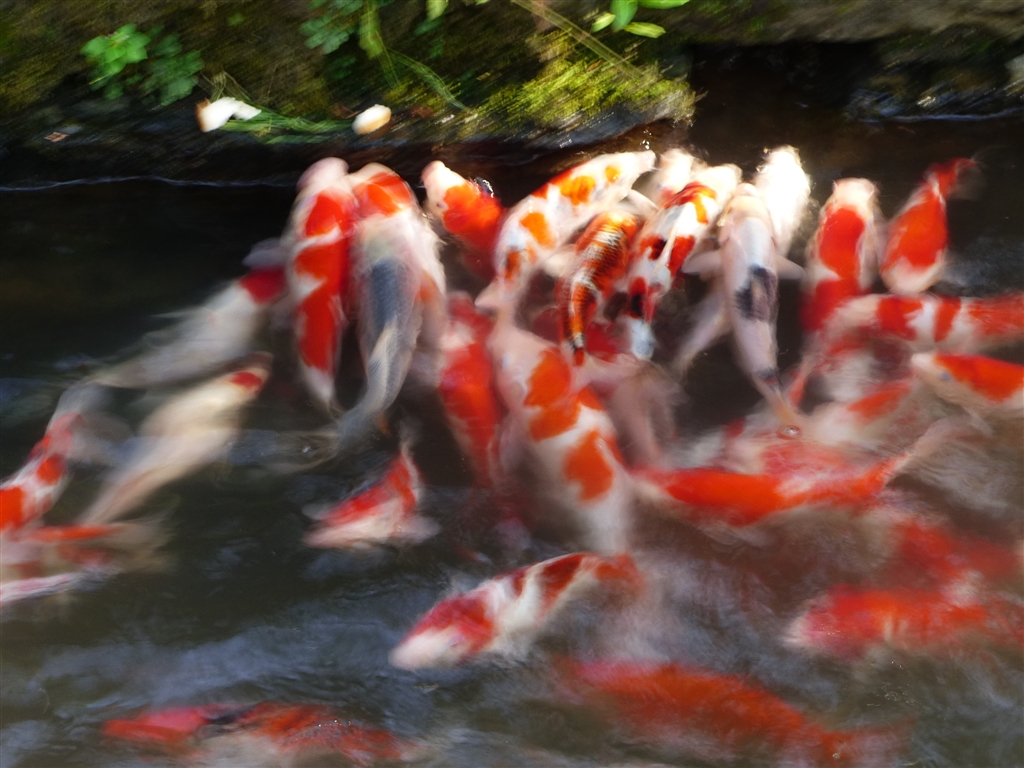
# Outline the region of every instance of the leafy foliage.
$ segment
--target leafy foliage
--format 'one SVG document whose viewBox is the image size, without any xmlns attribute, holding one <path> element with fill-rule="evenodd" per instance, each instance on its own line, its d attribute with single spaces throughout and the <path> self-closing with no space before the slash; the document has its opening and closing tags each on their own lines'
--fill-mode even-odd
<svg viewBox="0 0 1024 768">
<path fill-rule="evenodd" d="M 161 104 L 166 105 L 189 95 L 198 81 L 198 74 L 203 65 L 200 53 L 193 51 L 185 54 L 176 34 L 169 34 L 157 40 L 163 29 L 158 26 L 146 33 L 139 32 L 134 24 L 126 24 L 109 35 L 94 37 L 80 50 L 92 68 L 90 82 L 93 89 L 102 89 L 106 98 L 113 99 L 124 95 L 125 86 L 134 86 L 143 94 L 156 94 Z M 146 47 L 155 40 L 152 49 Z M 144 67 L 137 67 L 141 62 L 145 62 Z"/>
</svg>

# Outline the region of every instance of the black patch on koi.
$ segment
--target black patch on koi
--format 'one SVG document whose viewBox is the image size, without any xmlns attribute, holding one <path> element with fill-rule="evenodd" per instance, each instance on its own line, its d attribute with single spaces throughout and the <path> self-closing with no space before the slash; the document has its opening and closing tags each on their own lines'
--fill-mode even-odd
<svg viewBox="0 0 1024 768">
<path fill-rule="evenodd" d="M 652 248 L 649 254 L 649 260 L 657 260 L 662 254 L 666 246 L 667 242 L 664 238 L 659 238 L 652 243 Z"/>
<path fill-rule="evenodd" d="M 644 317 L 644 295 L 641 293 L 635 293 L 629 297 L 628 309 L 628 313 L 630 316 L 638 319 Z"/>
<path fill-rule="evenodd" d="M 779 373 L 777 368 L 775 368 L 762 370 L 756 374 L 758 378 L 767 384 L 772 390 L 780 389 Z"/>
<path fill-rule="evenodd" d="M 614 320 L 625 309 L 628 298 L 626 293 L 620 291 L 612 295 L 606 303 L 604 311 L 605 317 L 609 320 Z"/>
<path fill-rule="evenodd" d="M 744 319 L 766 322 L 774 322 L 777 315 L 778 305 L 777 301 L 778 279 L 776 274 L 762 267 L 757 266 L 750 269 L 750 278 L 746 287 L 735 292 L 734 299 L 737 307 Z"/>
</svg>

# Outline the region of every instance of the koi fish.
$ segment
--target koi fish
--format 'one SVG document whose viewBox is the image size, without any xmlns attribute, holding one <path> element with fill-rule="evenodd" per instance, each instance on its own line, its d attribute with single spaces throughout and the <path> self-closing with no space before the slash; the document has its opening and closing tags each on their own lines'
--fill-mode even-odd
<svg viewBox="0 0 1024 768">
<path fill-rule="evenodd" d="M 877 188 L 869 180 L 852 178 L 835 181 L 832 194 L 821 210 L 818 228 L 808 244 L 800 316 L 805 333 L 816 335 L 822 333 L 828 320 L 842 303 L 849 299 L 869 292 L 876 273 L 882 221 L 877 204 Z"/>
<path fill-rule="evenodd" d="M 880 753 L 894 750 L 894 736 L 879 729 L 828 731 L 775 695 L 739 677 L 674 663 L 603 660 L 595 662 L 566 662 L 565 684 L 574 696 L 594 705 L 632 736 L 654 741 L 702 759 L 732 761 L 744 756 L 774 764 L 853 765 L 870 755 L 874 765 L 886 764 Z"/>
<path fill-rule="evenodd" d="M 793 239 L 805 216 L 810 190 L 809 178 L 802 168 L 797 150 L 790 146 L 783 146 L 769 152 L 764 163 L 759 169 L 754 180 L 754 185 L 767 210 L 772 227 L 772 235 L 780 262 L 787 260 Z"/>
<path fill-rule="evenodd" d="M 340 754 L 350 763 L 361 766 L 402 759 L 412 745 L 387 731 L 358 723 L 328 707 L 312 704 L 288 704 L 266 702 L 250 706 L 223 704 L 175 708 L 151 712 L 132 719 L 107 720 L 102 726 L 103 736 L 165 751 L 199 754 L 214 751 L 228 742 L 237 748 L 239 742 L 252 741 L 273 764 L 280 765 L 281 757 L 330 753 Z"/>
<path fill-rule="evenodd" d="M 566 605 L 595 590 L 635 590 L 644 582 L 631 558 L 625 554 L 609 557 L 586 553 L 575 553 L 537 563 L 488 580 L 469 592 L 442 601 L 432 608 L 389 655 L 392 665 L 405 669 L 454 666 L 472 660 L 485 653 L 520 659 L 542 631 Z"/>
<path fill-rule="evenodd" d="M 350 266 L 350 247 L 356 212 L 355 200 L 347 175 L 347 165 L 339 158 L 326 158 L 313 164 L 298 182 L 299 193 L 294 205 L 283 241 L 290 246 L 291 256 L 286 269 L 287 281 L 295 306 L 293 323 L 302 378 L 318 404 L 330 413 L 336 410 L 334 384 L 342 336 L 347 323 L 344 302 L 348 289 Z"/>
<path fill-rule="evenodd" d="M 153 554 L 167 539 L 156 520 L 145 521 L 94 525 L 43 526 L 15 531 L 0 542 L 0 609 L 28 599 L 66 592 L 128 570 L 154 570 L 163 562 Z"/>
<path fill-rule="evenodd" d="M 731 331 L 728 305 L 729 301 L 722 278 L 719 276 L 712 279 L 706 295 L 691 311 L 691 325 L 676 351 L 671 364 L 671 369 L 676 378 L 682 380 L 689 370 L 697 356 Z"/>
<path fill-rule="evenodd" d="M 677 148 L 671 148 L 660 154 L 657 160 L 657 167 L 648 186 L 650 192 L 649 197 L 658 208 L 664 208 L 672 198 L 678 194 L 693 178 L 696 173 L 704 169 L 704 164 L 689 153 Z"/>
<path fill-rule="evenodd" d="M 867 518 L 881 522 L 881 535 L 888 551 L 881 578 L 884 582 L 929 589 L 955 589 L 962 585 L 972 586 L 978 583 L 1005 584 L 1019 583 L 1022 564 L 1018 553 L 980 536 L 936 522 L 923 515 L 896 511 L 884 507 L 869 513 Z"/>
<path fill-rule="evenodd" d="M 772 235 L 772 223 L 767 208 L 754 187 L 744 184 L 738 188 L 724 215 L 719 238 L 723 275 L 723 287 L 729 298 L 727 306 L 740 366 L 765 398 L 783 427 L 788 431 L 798 431 L 801 420 L 783 395 L 777 365 L 777 345 L 775 337 L 777 309 L 778 274 L 775 265 L 779 258 Z"/>
<path fill-rule="evenodd" d="M 879 266 L 881 277 L 891 292 L 902 294 L 915 294 L 923 292 L 941 279 L 945 268 L 948 242 L 948 229 L 946 205 L 948 199 L 963 181 L 966 172 L 977 169 L 977 165 L 973 160 L 958 158 L 944 163 L 931 166 L 926 172 L 924 179 L 890 224 L 888 239 Z"/>
<path fill-rule="evenodd" d="M 601 155 L 561 173 L 510 209 L 500 229 L 494 252 L 495 280 L 477 297 L 477 305 L 484 309 L 497 310 L 500 305 L 517 303 L 535 267 L 548 260 L 569 238 L 572 233 L 596 214 L 610 209 L 626 197 L 639 176 L 653 169 L 655 161 L 655 153 L 642 152 Z"/>
<path fill-rule="evenodd" d="M 998 595 L 954 600 L 946 594 L 927 590 L 899 589 L 888 591 L 864 589 L 841 585 L 809 603 L 788 629 L 784 639 L 787 644 L 817 654 L 848 661 L 872 658 L 891 652 L 942 657 L 981 646 L 992 645 L 1019 650 L 1024 642 L 1024 608 L 1020 603 Z"/>
<path fill-rule="evenodd" d="M 433 161 L 423 169 L 421 178 L 427 193 L 426 211 L 440 221 L 446 231 L 460 242 L 468 250 L 463 261 L 473 273 L 489 282 L 495 276 L 492 255 L 500 226 L 505 214 L 504 208 L 488 187 L 474 181 L 466 180 L 439 161 Z"/>
<path fill-rule="evenodd" d="M 423 480 L 413 461 L 409 445 L 403 442 L 399 455 L 392 461 L 383 477 L 375 484 L 338 504 L 319 517 L 316 527 L 306 535 L 305 541 L 309 546 L 327 548 L 343 548 L 361 547 L 376 544 L 413 544 L 421 542 L 437 533 L 438 527 L 434 521 L 415 515 L 423 493 Z"/>
<path fill-rule="evenodd" d="M 878 494 L 908 463 L 915 453 L 910 451 L 876 462 L 866 467 L 851 466 L 842 453 L 822 451 L 820 447 L 810 450 L 801 445 L 794 449 L 784 449 L 773 467 L 777 472 L 765 474 L 744 474 L 712 468 L 668 469 L 643 468 L 633 472 L 638 494 L 658 508 L 696 526 L 727 526 L 739 528 L 756 524 L 771 517 L 800 508 L 816 506 L 849 507 L 858 505 Z M 791 460 L 793 451 L 800 457 L 800 461 Z"/>
<path fill-rule="evenodd" d="M 740 169 L 733 165 L 725 165 L 702 170 L 656 214 L 646 222 L 637 239 L 636 254 L 632 259 L 627 279 L 627 325 L 631 351 L 639 357 L 648 358 L 653 354 L 653 336 L 649 328 L 661 298 L 681 279 L 684 265 L 715 224 L 740 181 Z"/>
<path fill-rule="evenodd" d="M 916 296 L 874 295 L 851 299 L 838 309 L 828 326 L 828 337 L 833 338 L 853 332 L 866 334 L 870 337 L 899 343 L 914 352 L 938 351 L 952 353 L 976 353 L 1024 338 L 1024 292 L 988 298 L 962 298 L 932 294 Z"/>
<path fill-rule="evenodd" d="M 917 353 L 911 359 L 911 365 L 915 373 L 941 398 L 964 408 L 969 413 L 997 420 L 1014 420 L 1024 418 L 1024 366 L 980 356 L 933 353 Z"/>
<path fill-rule="evenodd" d="M 577 241 L 575 258 L 556 286 L 557 303 L 561 319 L 562 333 L 568 357 L 579 367 L 585 360 L 585 331 L 596 313 L 611 296 L 618 283 L 626 274 L 631 246 L 639 225 L 636 216 L 617 210 L 596 215 Z"/>
<path fill-rule="evenodd" d="M 574 382 L 573 371 L 558 347 L 513 326 L 509 307 L 500 317 L 487 343 L 495 366 L 498 391 L 510 414 L 510 426 L 521 431 L 523 440 L 545 481 L 546 488 L 561 507 L 570 511 L 589 549 L 604 553 L 620 552 L 627 548 L 632 494 L 628 475 L 617 444 L 614 425 L 597 396 L 590 388 Z"/>
<path fill-rule="evenodd" d="M 90 451 L 89 438 L 83 435 L 94 412 L 98 410 L 106 400 L 104 388 L 88 383 L 81 383 L 68 388 L 61 396 L 43 436 L 33 447 L 25 464 L 18 472 L 0 483 L 0 539 L 13 532 L 22 530 L 37 521 L 56 503 L 71 478 L 68 461 Z"/>
<path fill-rule="evenodd" d="M 445 419 L 463 453 L 472 465 L 478 483 L 492 487 L 500 485 L 504 474 L 500 458 L 500 437 L 504 411 L 494 387 L 494 373 L 486 342 L 493 326 L 491 319 L 477 311 L 471 298 L 462 292 L 448 296 L 450 322 L 443 344 L 444 361 L 437 385 L 437 390 L 444 408 Z"/>
<path fill-rule="evenodd" d="M 133 359 L 96 373 L 90 379 L 93 383 L 115 387 L 141 389 L 168 385 L 211 375 L 253 351 L 257 336 L 266 323 L 270 307 L 282 297 L 286 288 L 284 270 L 279 267 L 253 269 L 213 296 L 202 306 L 186 312 L 183 319 L 173 331 L 174 339 Z"/>
<path fill-rule="evenodd" d="M 109 477 L 96 499 L 81 517 L 82 522 L 92 524 L 110 522 L 133 510 L 157 489 L 224 456 L 232 439 L 236 436 L 244 408 L 255 399 L 270 375 L 270 354 L 258 354 L 244 369 L 227 374 L 171 398 L 147 418 L 139 430 L 143 440 L 125 464 Z"/>
</svg>

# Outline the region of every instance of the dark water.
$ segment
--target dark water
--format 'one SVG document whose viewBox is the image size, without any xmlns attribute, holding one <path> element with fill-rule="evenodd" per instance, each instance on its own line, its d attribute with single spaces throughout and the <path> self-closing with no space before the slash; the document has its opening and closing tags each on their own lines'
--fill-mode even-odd
<svg viewBox="0 0 1024 768">
<path fill-rule="evenodd" d="M 909 766 L 1008 766 L 1024 764 L 1024 669 L 1019 655 L 986 653 L 943 661 L 901 659 L 853 673 L 842 665 L 810 660 L 784 649 L 777 636 L 800 603 L 836 582 L 860 578 L 866 566 L 855 526 L 839 521 L 805 524 L 760 547 L 720 543 L 678 525 L 651 529 L 640 557 L 663 587 L 662 605 L 571 614 L 524 664 L 481 663 L 449 671 L 408 673 L 389 666 L 387 655 L 417 617 L 454 586 L 464 589 L 508 567 L 562 552 L 557 541 L 536 540 L 520 553 L 468 533 L 483 512 L 475 507 L 450 439 L 428 433 L 422 464 L 431 484 L 424 513 L 445 523 L 446 534 L 413 551 L 352 554 L 311 550 L 302 545 L 304 504 L 345 495 L 391 455 L 387 440 L 335 472 L 281 478 L 250 467 L 212 468 L 160 492 L 145 508 L 169 511 L 165 570 L 123 575 L 67 599 L 22 606 L 4 616 L 0 628 L 0 766 L 115 766 L 176 764 L 172 758 L 146 756 L 101 738 L 101 722 L 152 708 L 221 702 L 291 701 L 329 704 L 367 722 L 430 745 L 418 762 L 441 766 L 699 765 L 673 749 L 632 742 L 593 716 L 558 702 L 552 693 L 549 653 L 614 654 L 683 661 L 726 673 L 745 675 L 833 729 L 903 722 L 910 734 L 899 764 Z M 239 262 L 253 242 L 281 232 L 292 197 L 289 187 L 192 187 L 137 181 L 0 193 L 0 371 L 6 380 L 0 474 L 13 473 L 45 426 L 53 398 L 79 371 L 160 326 L 150 316 L 194 303 L 221 281 L 241 273 Z M 959 262 L 945 291 L 973 295 L 1024 287 L 1024 143 L 1019 120 L 872 125 L 846 123 L 836 111 L 803 106 L 793 93 L 732 87 L 737 79 L 706 72 L 696 126 L 688 136 L 667 127 L 640 131 L 587 153 L 689 142 L 713 162 L 736 162 L 751 172 L 765 147 L 787 142 L 799 147 L 819 204 L 842 176 L 866 176 L 881 185 L 884 213 L 893 214 L 929 163 L 954 156 L 978 155 L 986 165 L 987 186 L 979 199 L 951 204 L 951 231 Z M 724 347 L 702 357 L 687 387 L 691 405 L 679 413 L 683 430 L 718 424 L 758 402 Z M 488 176 L 509 204 L 577 155 L 573 152 L 514 165 L 481 152 L 456 158 L 439 155 L 466 173 Z M 948 508 L 953 518 L 1005 540 L 1020 539 L 1020 518 L 990 520 L 973 509 Z M 88 503 L 97 486 L 96 474 L 82 473 L 50 516 L 66 520 Z M 780 328 L 784 365 L 797 359 L 796 290 L 785 287 Z M 288 416 L 270 388 L 250 414 L 252 423 L 273 424 Z M 220 765 L 249 765 L 251 757 L 225 757 Z M 481 554 L 470 558 L 460 545 L 468 540 Z M 397 168 L 414 179 L 419 167 Z"/>
</svg>

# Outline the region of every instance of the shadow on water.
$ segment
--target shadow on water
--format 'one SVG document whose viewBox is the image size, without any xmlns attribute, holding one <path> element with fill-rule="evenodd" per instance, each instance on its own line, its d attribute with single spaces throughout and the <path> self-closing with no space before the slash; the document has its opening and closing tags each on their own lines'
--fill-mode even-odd
<svg viewBox="0 0 1024 768">
<path fill-rule="evenodd" d="M 205 471 L 158 494 L 151 506 L 173 508 L 167 570 L 121 577 L 65 600 L 14 611 L 1 623 L 0 765 L 33 767 L 138 765 L 135 753 L 101 739 L 100 723 L 151 707 L 268 700 L 326 703 L 404 736 L 432 739 L 431 765 L 593 766 L 679 759 L 617 738 L 603 725 L 542 703 L 550 687 L 542 657 L 517 666 L 486 665 L 413 675 L 390 667 L 386 656 L 413 621 L 455 584 L 465 588 L 498 569 L 454 554 L 440 541 L 408 553 L 346 554 L 308 550 L 301 541 L 308 522 L 301 508 L 327 489 L 341 497 L 381 464 L 380 451 L 361 457 L 338 476 L 268 477 L 244 468 Z M 899 721 L 915 722 L 904 765 L 949 766 L 1014 765 L 1024 761 L 1021 660 L 995 656 L 951 662 L 896 664 L 861 681 L 833 665 L 795 658 L 774 635 L 793 606 L 830 582 L 853 577 L 861 566 L 847 547 L 849 532 L 826 530 L 790 544 L 800 556 L 765 560 L 675 528 L 647 554 L 666 586 L 668 613 L 657 618 L 629 614 L 603 626 L 601 617 L 574 616 L 566 627 L 568 649 L 642 650 L 648 656 L 680 659 L 728 673 L 744 674 L 836 728 Z M 279 233 L 287 217 L 292 189 L 276 186 L 177 186 L 154 181 L 127 181 L 0 193 L 0 372 L 15 393 L 68 382 L 82 363 L 111 354 L 156 326 L 150 316 L 194 303 L 219 282 L 236 276 L 250 244 Z M 979 199 L 951 204 L 950 227 L 958 262 L 945 291 L 976 296 L 1024 286 L 1024 133 L 1017 118 L 973 122 L 853 123 L 825 97 L 783 80 L 756 53 L 736 59 L 708 54 L 695 60 L 693 82 L 703 92 L 693 129 L 652 125 L 584 153 L 689 144 L 712 162 L 736 162 L 750 173 L 767 146 L 796 145 L 813 180 L 812 197 L 820 205 L 836 178 L 862 175 L 880 184 L 884 213 L 894 213 L 930 163 L 956 156 L 979 156 L 988 182 Z M 702 356 L 688 384 L 691 428 L 720 424 L 758 402 L 724 347 Z M 463 168 L 449 149 L 439 155 L 469 175 L 488 176 L 505 202 L 512 202 L 583 153 L 575 149 L 513 167 L 471 147 Z M 12 417 L 0 453 L 4 475 L 18 467 L 49 416 L 45 402 Z M 779 331 L 783 366 L 798 359 L 797 290 L 784 286 Z M 469 502 L 461 489 L 439 485 L 432 490 L 427 513 L 454 521 Z M 59 518 L 87 503 L 97 478 L 77 479 L 53 514 Z M 444 458 L 427 461 L 429 479 L 443 475 Z M 400 168 L 413 181 L 419 168 Z"/>
</svg>

